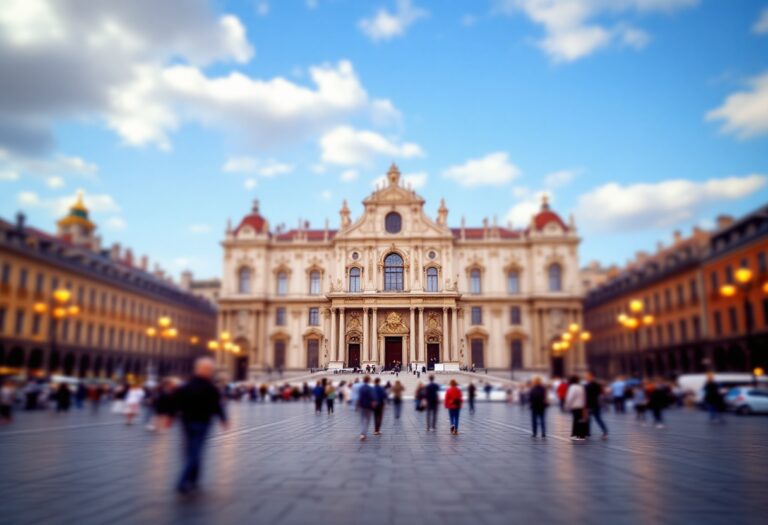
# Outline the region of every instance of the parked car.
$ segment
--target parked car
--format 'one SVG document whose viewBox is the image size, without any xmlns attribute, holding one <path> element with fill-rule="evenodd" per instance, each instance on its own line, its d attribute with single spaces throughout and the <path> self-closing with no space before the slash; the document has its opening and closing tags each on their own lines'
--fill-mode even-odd
<svg viewBox="0 0 768 525">
<path fill-rule="evenodd" d="M 731 388 L 725 396 L 725 401 L 728 408 L 742 415 L 746 415 L 756 413 L 768 413 L 768 389 L 745 386 Z"/>
<path fill-rule="evenodd" d="M 690 397 L 695 405 L 702 406 L 704 401 L 704 386 L 707 380 L 707 374 L 684 374 L 677 377 L 677 383 L 683 395 Z M 724 396 L 731 388 L 741 386 L 748 386 L 753 383 L 755 378 L 750 373 L 714 373 L 714 379 Z M 761 388 L 768 388 L 768 378 L 764 377 L 758 378 L 758 383 Z"/>
</svg>

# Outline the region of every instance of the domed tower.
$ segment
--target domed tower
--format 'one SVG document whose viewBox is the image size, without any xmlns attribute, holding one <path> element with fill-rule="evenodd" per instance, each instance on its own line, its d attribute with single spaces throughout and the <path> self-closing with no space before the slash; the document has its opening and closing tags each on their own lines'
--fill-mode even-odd
<svg viewBox="0 0 768 525">
<path fill-rule="evenodd" d="M 98 239 L 94 234 L 96 226 L 89 218 L 89 212 L 83 201 L 83 192 L 79 190 L 76 202 L 69 208 L 69 213 L 57 222 L 59 238 L 73 245 L 86 248 L 94 251 L 98 250 Z"/>
</svg>

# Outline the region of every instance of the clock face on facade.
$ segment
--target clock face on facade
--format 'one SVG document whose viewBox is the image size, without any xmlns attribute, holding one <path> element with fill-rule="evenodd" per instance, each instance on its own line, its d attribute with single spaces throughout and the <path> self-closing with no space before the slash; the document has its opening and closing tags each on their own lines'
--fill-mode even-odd
<svg viewBox="0 0 768 525">
<path fill-rule="evenodd" d="M 391 212 L 386 215 L 385 220 L 385 228 L 388 233 L 393 234 L 400 233 L 402 225 L 402 220 L 400 214 L 396 212 Z"/>
</svg>

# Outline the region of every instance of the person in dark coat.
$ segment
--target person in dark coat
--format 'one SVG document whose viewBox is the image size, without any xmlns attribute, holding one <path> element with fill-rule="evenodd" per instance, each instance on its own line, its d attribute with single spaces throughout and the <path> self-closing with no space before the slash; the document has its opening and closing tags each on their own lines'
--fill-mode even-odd
<svg viewBox="0 0 768 525">
<path fill-rule="evenodd" d="M 469 413 L 474 415 L 475 409 L 475 405 L 476 393 L 477 389 L 473 382 L 470 382 L 468 389 L 468 393 Z"/>
<path fill-rule="evenodd" d="M 585 386 L 586 402 L 588 412 L 587 427 L 587 436 L 590 436 L 590 424 L 592 419 L 594 419 L 602 431 L 602 439 L 607 439 L 608 435 L 608 429 L 601 416 L 601 400 L 604 390 L 603 385 L 598 382 L 591 373 L 587 373 L 586 378 L 587 382 Z"/>
<path fill-rule="evenodd" d="M 704 386 L 704 400 L 708 410 L 710 422 L 723 422 L 722 411 L 725 409 L 723 396 L 722 396 L 719 385 L 715 381 L 714 374 L 710 373 L 707 376 L 707 380 Z"/>
<path fill-rule="evenodd" d="M 374 435 L 381 435 L 381 427 L 383 420 L 383 414 L 388 395 L 385 387 L 380 384 L 380 378 L 376 377 L 374 381 L 374 388 L 373 386 L 375 404 L 373 408 L 374 422 Z"/>
<path fill-rule="evenodd" d="M 55 394 L 56 406 L 56 412 L 66 412 L 69 410 L 71 403 L 71 392 L 67 384 L 61 383 L 58 387 Z"/>
<path fill-rule="evenodd" d="M 176 489 L 181 493 L 185 494 L 197 488 L 201 468 L 204 445 L 208 434 L 212 418 L 216 416 L 220 419 L 222 426 L 226 431 L 228 424 L 226 414 L 222 405 L 221 394 L 219 390 L 212 381 L 216 365 L 212 359 L 204 357 L 195 361 L 194 375 L 187 383 L 177 390 L 175 397 L 175 409 L 181 420 L 184 442 L 184 466 Z"/>
<path fill-rule="evenodd" d="M 440 387 L 434 380 L 434 375 L 429 375 L 429 383 L 425 388 L 426 412 L 426 425 L 427 431 L 436 430 L 437 411 L 439 406 L 439 393 Z"/>
<path fill-rule="evenodd" d="M 373 388 L 370 385 L 370 377 L 366 375 L 363 380 L 363 382 L 358 391 L 356 408 L 360 411 L 361 417 L 361 425 L 360 440 L 363 441 L 367 438 L 367 433 L 371 417 L 375 403 L 375 397 Z"/>
<path fill-rule="evenodd" d="M 317 381 L 315 386 L 312 391 L 314 397 L 315 405 L 315 414 L 321 414 L 322 412 L 323 401 L 325 396 L 325 389 L 319 380 Z"/>
<path fill-rule="evenodd" d="M 538 426 L 540 423 L 542 438 L 546 438 L 546 429 L 545 416 L 548 405 L 547 392 L 546 388 L 542 385 L 542 381 L 540 377 L 536 376 L 533 380 L 532 386 L 529 392 L 529 402 L 532 418 L 532 424 L 533 430 L 532 437 L 536 438 L 538 433 Z"/>
<path fill-rule="evenodd" d="M 653 415 L 656 428 L 663 428 L 663 411 L 666 407 L 669 401 L 670 393 L 669 389 L 663 381 L 658 380 L 652 385 L 649 397 L 648 405 Z"/>
</svg>

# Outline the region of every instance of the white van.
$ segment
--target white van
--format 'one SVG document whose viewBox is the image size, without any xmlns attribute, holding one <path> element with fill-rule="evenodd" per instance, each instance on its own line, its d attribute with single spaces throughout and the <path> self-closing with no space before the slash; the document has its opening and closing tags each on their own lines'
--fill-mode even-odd
<svg viewBox="0 0 768 525">
<path fill-rule="evenodd" d="M 677 384 L 684 395 L 692 397 L 693 401 L 697 404 L 702 404 L 704 394 L 703 389 L 707 380 L 708 374 L 682 374 L 677 379 Z M 754 376 L 749 373 L 732 373 L 714 373 L 714 380 L 718 384 L 723 395 L 733 387 L 753 384 Z M 758 379 L 758 383 L 762 386 L 768 386 L 768 378 L 763 376 Z"/>
</svg>

